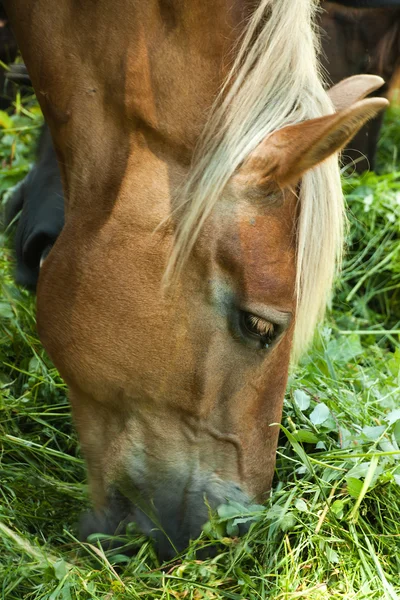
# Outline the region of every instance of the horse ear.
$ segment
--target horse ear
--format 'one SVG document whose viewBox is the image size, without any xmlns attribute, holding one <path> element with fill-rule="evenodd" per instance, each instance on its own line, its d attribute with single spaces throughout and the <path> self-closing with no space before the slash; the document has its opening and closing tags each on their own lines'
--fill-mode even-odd
<svg viewBox="0 0 400 600">
<path fill-rule="evenodd" d="M 328 95 L 331 100 L 336 111 L 340 111 L 349 107 L 356 102 L 363 99 L 371 93 L 384 85 L 384 81 L 381 77 L 374 75 L 363 74 L 357 75 L 342 80 L 327 91 Z"/>
<path fill-rule="evenodd" d="M 303 174 L 343 148 L 365 123 L 388 105 L 388 101 L 383 98 L 369 98 L 358 102 L 348 108 L 337 113 L 314 119 L 305 121 L 299 124 L 285 127 L 269 135 L 249 156 L 237 173 L 238 183 L 250 187 L 268 186 L 274 184 L 282 188 L 288 185 L 296 184 Z"/>
</svg>

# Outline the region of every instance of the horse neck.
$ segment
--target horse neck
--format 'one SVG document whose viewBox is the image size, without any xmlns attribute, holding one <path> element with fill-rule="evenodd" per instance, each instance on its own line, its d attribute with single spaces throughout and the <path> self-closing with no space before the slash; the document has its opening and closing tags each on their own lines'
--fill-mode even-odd
<svg viewBox="0 0 400 600">
<path fill-rule="evenodd" d="M 136 3 L 137 25 L 128 47 L 126 58 L 126 110 L 171 147 L 175 146 L 179 152 L 190 154 L 205 124 L 210 108 L 225 79 L 235 54 L 235 45 L 242 30 L 245 16 L 250 4 L 249 0 L 194 0 L 188 3 L 182 0 L 151 0 Z"/>
</svg>

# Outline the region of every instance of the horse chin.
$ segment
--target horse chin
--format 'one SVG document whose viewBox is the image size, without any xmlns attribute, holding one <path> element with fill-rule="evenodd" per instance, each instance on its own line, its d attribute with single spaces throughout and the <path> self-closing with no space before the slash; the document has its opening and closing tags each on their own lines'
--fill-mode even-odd
<svg viewBox="0 0 400 600">
<path fill-rule="evenodd" d="M 214 510 L 219 506 L 230 501 L 234 501 L 243 506 L 250 504 L 252 500 L 234 483 L 224 483 L 218 490 L 204 489 L 202 493 L 193 494 L 194 490 L 188 492 L 187 497 L 183 498 L 178 505 L 171 489 L 155 498 L 152 502 L 147 502 L 136 494 L 134 503 L 118 490 L 114 488 L 109 495 L 107 507 L 99 511 L 90 511 L 82 515 L 79 527 L 79 536 L 82 541 L 86 541 L 91 534 L 103 534 L 111 538 L 101 542 L 104 550 L 116 550 L 124 546 L 123 553 L 130 555 L 134 553 L 135 545 L 129 546 L 129 540 L 126 535 L 128 525 L 133 524 L 136 530 L 154 540 L 159 558 L 164 561 L 172 559 L 176 554 L 183 551 L 189 545 L 190 541 L 197 538 L 210 515 L 210 510 Z M 216 546 L 211 546 L 200 550 L 199 558 L 213 556 L 216 552 Z M 245 524 L 238 527 L 241 535 L 249 529 Z"/>
<path fill-rule="evenodd" d="M 87 511 L 81 515 L 79 523 L 79 537 L 81 541 L 86 542 L 93 534 L 99 534 L 106 536 L 111 536 L 109 540 L 101 539 L 101 544 L 105 550 L 114 550 L 126 544 L 123 539 L 126 535 L 127 526 L 134 521 L 134 508 L 126 497 L 115 491 L 110 495 L 107 507 L 100 510 Z"/>
</svg>

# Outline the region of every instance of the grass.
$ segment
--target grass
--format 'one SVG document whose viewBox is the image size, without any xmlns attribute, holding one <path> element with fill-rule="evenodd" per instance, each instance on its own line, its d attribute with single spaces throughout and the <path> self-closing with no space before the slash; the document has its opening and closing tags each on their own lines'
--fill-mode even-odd
<svg viewBox="0 0 400 600">
<path fill-rule="evenodd" d="M 400 597 L 400 244 L 400 172 L 396 152 L 400 139 L 400 114 L 395 112 L 388 117 L 380 145 L 380 173 L 344 178 L 351 226 L 345 266 L 331 310 L 319 332 L 312 350 L 290 377 L 278 452 L 274 492 L 266 506 L 241 507 L 233 504 L 220 507 L 201 535 L 184 554 L 167 564 L 159 565 L 151 542 L 131 528 L 128 542 L 137 549 L 134 557 L 104 552 L 94 536 L 86 545 L 77 541 L 76 523 L 81 512 L 88 504 L 85 470 L 71 421 L 65 386 L 42 349 L 35 330 L 34 298 L 12 283 L 13 261 L 7 233 L 0 249 L 0 597 L 12 600 L 131 599 L 296 599 L 395 599 Z M 11 115 L 0 114 L 0 160 L 0 193 L 5 203 L 9 189 L 28 171 L 41 114 L 33 100 L 18 101 Z M 218 540 L 220 550 L 214 558 L 199 561 L 195 551 Z M 238 519 L 252 522 L 248 535 L 236 537 Z"/>
</svg>

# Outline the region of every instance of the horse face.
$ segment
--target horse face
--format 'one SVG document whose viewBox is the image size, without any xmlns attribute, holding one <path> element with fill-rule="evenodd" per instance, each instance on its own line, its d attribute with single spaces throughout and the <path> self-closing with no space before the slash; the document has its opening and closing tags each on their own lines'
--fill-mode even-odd
<svg viewBox="0 0 400 600">
<path fill-rule="evenodd" d="M 175 236 L 174 207 L 174 195 L 187 170 L 169 158 L 156 156 L 143 144 L 134 146 L 111 210 L 105 215 L 100 210 L 87 217 L 77 204 L 67 220 L 64 230 L 42 268 L 38 293 L 38 322 L 41 339 L 68 384 L 74 416 L 89 473 L 93 498 L 100 516 L 85 523 L 84 530 L 114 530 L 120 522 L 135 520 L 146 533 L 152 533 L 158 540 L 162 557 L 174 552 L 169 539 L 178 550 L 199 533 L 211 507 L 232 500 L 242 503 L 263 499 L 271 487 L 280 416 L 287 377 L 295 315 L 297 188 L 301 175 L 345 143 L 354 131 L 387 102 L 376 99 L 360 102 L 336 114 L 281 129 L 260 144 L 230 180 L 221 199 L 202 230 L 191 255 L 169 287 L 162 282 Z"/>
<path fill-rule="evenodd" d="M 246 191 L 239 177 L 234 180 L 199 236 L 195 249 L 176 280 L 165 288 L 163 278 L 174 237 L 174 223 L 159 227 L 171 199 L 168 179 L 162 177 L 163 163 L 153 164 L 150 171 L 158 173 L 156 190 L 149 194 L 153 184 L 143 185 L 143 172 L 128 170 L 126 178 L 138 183 L 123 193 L 129 204 L 118 200 L 108 220 L 84 235 L 78 220 L 68 220 L 58 241 L 41 269 L 38 293 L 38 325 L 41 339 L 69 386 L 73 414 L 88 469 L 93 499 L 100 517 L 84 522 L 84 533 L 99 529 L 113 532 L 121 520 L 133 520 L 158 539 L 163 557 L 172 552 L 167 537 L 181 550 L 191 537 L 197 536 L 208 515 L 207 503 L 213 507 L 232 499 L 242 503 L 265 498 L 271 486 L 282 401 L 286 383 L 295 314 L 295 239 L 296 195 L 275 189 L 269 205 Z M 149 211 L 149 196 L 155 204 Z"/>
</svg>

